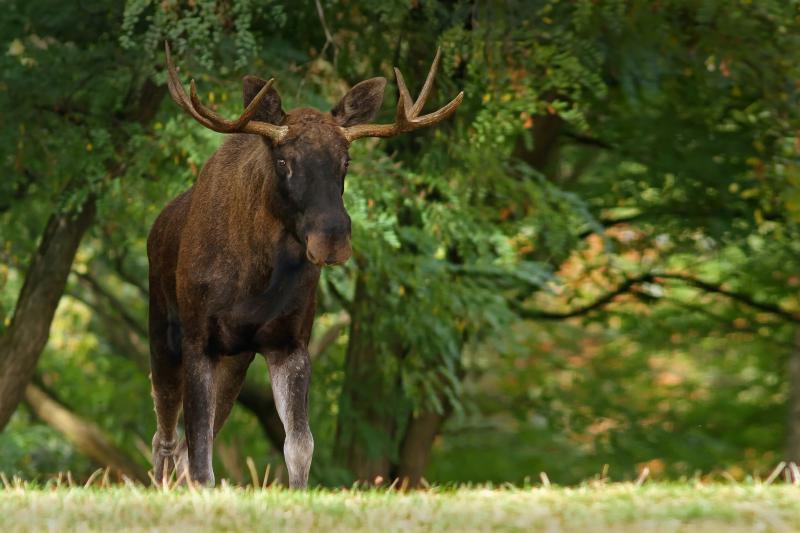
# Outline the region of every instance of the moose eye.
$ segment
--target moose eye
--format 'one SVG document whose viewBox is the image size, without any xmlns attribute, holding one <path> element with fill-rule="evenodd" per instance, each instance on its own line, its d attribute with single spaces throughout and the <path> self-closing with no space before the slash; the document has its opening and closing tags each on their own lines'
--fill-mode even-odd
<svg viewBox="0 0 800 533">
<path fill-rule="evenodd" d="M 283 159 L 278 159 L 277 162 L 277 166 L 285 168 L 286 166 L 286 161 Z"/>
</svg>

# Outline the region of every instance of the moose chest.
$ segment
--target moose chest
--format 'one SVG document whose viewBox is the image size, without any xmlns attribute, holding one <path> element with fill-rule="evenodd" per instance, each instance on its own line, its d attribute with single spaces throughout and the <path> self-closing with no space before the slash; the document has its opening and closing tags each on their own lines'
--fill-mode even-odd
<svg viewBox="0 0 800 533">
<path fill-rule="evenodd" d="M 208 348 L 221 355 L 235 354 L 247 351 L 257 351 L 263 353 L 291 350 L 307 343 L 315 308 L 315 294 L 319 279 L 320 269 L 303 259 L 282 256 L 267 275 L 239 281 L 236 288 L 231 287 L 224 306 L 208 314 Z"/>
</svg>

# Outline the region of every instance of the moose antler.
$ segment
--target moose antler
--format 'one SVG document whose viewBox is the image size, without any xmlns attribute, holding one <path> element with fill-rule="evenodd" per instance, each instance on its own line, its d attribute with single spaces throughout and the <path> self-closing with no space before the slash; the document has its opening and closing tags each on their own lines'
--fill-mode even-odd
<svg viewBox="0 0 800 533">
<path fill-rule="evenodd" d="M 461 103 L 464 95 L 463 90 L 450 102 L 440 109 L 426 115 L 418 116 L 422 109 L 432 88 L 440 60 L 442 49 L 438 48 L 426 80 L 416 101 L 412 103 L 412 100 L 401 73 L 398 68 L 394 68 L 399 94 L 395 120 L 393 124 L 363 124 L 343 128 L 345 135 L 349 141 L 365 137 L 379 137 L 386 138 L 438 123 L 449 117 Z"/>
<path fill-rule="evenodd" d="M 222 133 L 247 133 L 258 134 L 272 139 L 277 142 L 284 138 L 288 130 L 287 126 L 280 126 L 260 121 L 251 120 L 259 105 L 274 84 L 274 79 L 270 79 L 250 102 L 238 119 L 230 120 L 224 118 L 201 103 L 198 97 L 194 80 L 190 81 L 190 98 L 185 92 L 171 59 L 170 45 L 165 41 L 166 60 L 168 72 L 168 89 L 174 101 L 198 122 L 207 128 Z"/>
</svg>

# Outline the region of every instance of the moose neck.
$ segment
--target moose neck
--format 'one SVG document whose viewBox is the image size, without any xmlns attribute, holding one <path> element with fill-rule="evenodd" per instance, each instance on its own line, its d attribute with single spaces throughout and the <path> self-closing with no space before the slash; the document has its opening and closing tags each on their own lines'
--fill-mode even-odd
<svg viewBox="0 0 800 533">
<path fill-rule="evenodd" d="M 209 169 L 209 187 L 219 201 L 219 209 L 206 214 L 211 218 L 226 218 L 226 243 L 237 255 L 254 258 L 257 262 L 272 262 L 276 247 L 291 240 L 296 240 L 294 228 L 287 227 L 278 196 L 272 151 L 268 142 L 258 135 L 232 135 L 218 151 L 218 168 Z"/>
</svg>

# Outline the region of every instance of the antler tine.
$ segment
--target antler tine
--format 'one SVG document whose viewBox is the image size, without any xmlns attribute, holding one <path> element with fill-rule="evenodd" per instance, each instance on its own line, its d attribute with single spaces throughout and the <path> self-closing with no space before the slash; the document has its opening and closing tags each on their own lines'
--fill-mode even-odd
<svg viewBox="0 0 800 533">
<path fill-rule="evenodd" d="M 437 47 L 437 51 L 434 59 L 425 82 L 411 110 L 411 117 L 417 117 L 422 110 L 433 86 L 433 83 L 437 73 L 441 56 L 441 47 Z"/>
<path fill-rule="evenodd" d="M 167 70 L 167 81 L 168 89 L 174 101 L 180 105 L 184 110 L 186 103 L 182 97 L 185 96 L 185 92 L 177 88 L 183 89 L 182 88 L 177 77 L 177 73 L 171 59 L 171 52 L 169 44 L 165 40 L 165 50 Z"/>
<path fill-rule="evenodd" d="M 171 58 L 171 51 L 168 42 L 165 42 L 165 49 L 168 74 L 168 89 L 174 101 L 183 109 L 204 126 L 210 129 L 214 129 L 213 124 L 207 119 L 199 114 L 193 107 L 178 77 L 178 75 Z"/>
<path fill-rule="evenodd" d="M 396 81 L 398 89 L 398 100 L 396 121 L 403 121 L 413 117 L 413 115 L 409 116 L 409 110 L 413 109 L 413 102 L 405 82 L 402 74 L 399 69 L 395 67 L 394 72 L 396 77 Z"/>
<path fill-rule="evenodd" d="M 266 83 L 248 105 L 240 117 L 234 121 L 226 119 L 209 108 L 203 105 L 198 96 L 194 79 L 190 83 L 190 96 L 193 106 L 197 112 L 216 124 L 219 128 L 218 131 L 224 130 L 225 133 L 231 133 L 241 131 L 250 121 L 252 117 L 256 112 L 261 101 L 266 95 L 274 83 L 274 77 Z"/>
<path fill-rule="evenodd" d="M 425 82 L 416 101 L 412 100 L 402 75 L 398 68 L 394 69 L 399 93 L 395 121 L 391 124 L 359 124 L 343 128 L 345 136 L 350 141 L 365 137 L 377 137 L 386 138 L 434 124 L 447 118 L 454 113 L 463 100 L 464 95 L 463 90 L 448 104 L 436 111 L 420 117 L 419 114 L 422 110 L 431 91 L 441 58 L 441 49 L 437 48 L 436 54 Z"/>
<path fill-rule="evenodd" d="M 464 94 L 462 90 L 455 98 L 443 107 L 436 111 L 421 117 L 416 118 L 411 121 L 415 127 L 421 127 L 434 124 L 447 118 L 456 110 L 463 100 Z"/>
<path fill-rule="evenodd" d="M 170 48 L 168 42 L 165 42 L 165 48 L 168 73 L 168 89 L 174 101 L 196 120 L 204 126 L 212 130 L 223 133 L 233 133 L 240 132 L 257 134 L 269 137 L 275 141 L 280 141 L 286 134 L 289 129 L 285 126 L 279 126 L 264 122 L 251 120 L 260 104 L 271 88 L 274 82 L 274 78 L 269 80 L 249 103 L 238 119 L 234 120 L 228 120 L 202 104 L 198 96 L 194 79 L 190 80 L 190 96 L 187 95 L 172 61 Z"/>
</svg>

